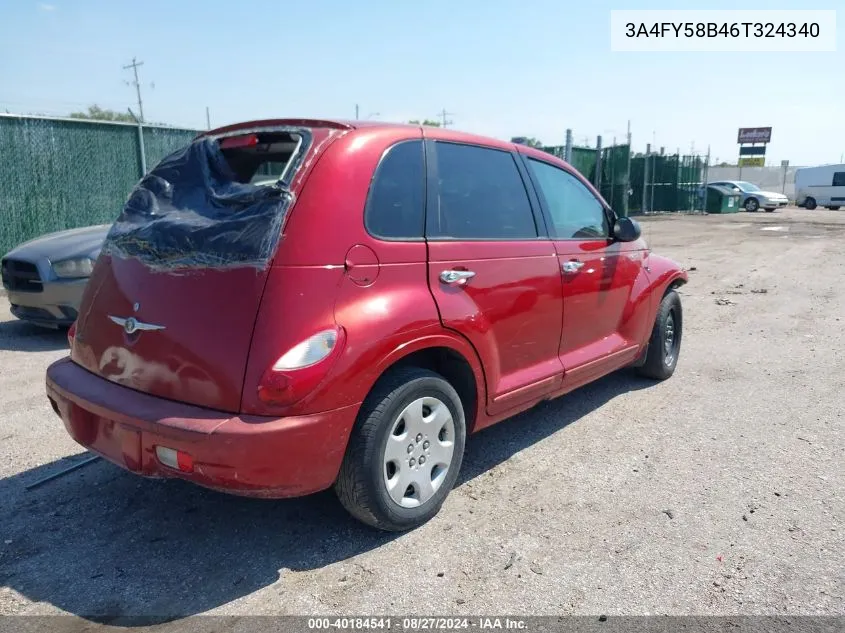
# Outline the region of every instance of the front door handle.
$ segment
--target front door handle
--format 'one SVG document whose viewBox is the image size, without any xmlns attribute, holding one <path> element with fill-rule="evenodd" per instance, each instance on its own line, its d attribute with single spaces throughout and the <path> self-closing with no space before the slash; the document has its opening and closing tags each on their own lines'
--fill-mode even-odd
<svg viewBox="0 0 845 633">
<path fill-rule="evenodd" d="M 564 273 L 574 273 L 579 271 L 584 265 L 584 263 L 576 260 L 572 260 L 561 263 L 561 267 Z"/>
<path fill-rule="evenodd" d="M 477 274 L 473 271 L 463 270 L 443 270 L 440 275 L 440 281 L 447 284 L 453 284 L 462 285 Z"/>
</svg>

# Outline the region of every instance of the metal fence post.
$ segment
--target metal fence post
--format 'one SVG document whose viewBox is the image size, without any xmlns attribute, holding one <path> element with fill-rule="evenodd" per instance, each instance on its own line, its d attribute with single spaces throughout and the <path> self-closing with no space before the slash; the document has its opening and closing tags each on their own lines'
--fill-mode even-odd
<svg viewBox="0 0 845 633">
<path fill-rule="evenodd" d="M 566 132 L 565 142 L 564 157 L 565 161 L 571 164 L 572 157 L 573 135 L 571 129 L 567 129 Z"/>
<path fill-rule="evenodd" d="M 140 178 L 142 178 L 146 175 L 147 171 L 145 149 L 144 138 L 143 125 L 139 120 L 137 129 L 138 133 L 139 153 L 140 159 L 141 173 Z"/>
<path fill-rule="evenodd" d="M 651 184 L 651 188 L 649 209 L 652 214 L 655 210 L 654 205 L 654 201 L 656 178 L 656 167 L 657 155 L 652 153 L 652 168 L 650 174 Z"/>
<path fill-rule="evenodd" d="M 594 180 L 594 185 L 600 194 L 601 191 L 601 179 L 602 157 L 602 137 L 597 135 L 596 160 L 596 172 Z"/>
<path fill-rule="evenodd" d="M 680 206 L 680 184 L 683 172 L 681 164 L 682 158 L 678 149 L 676 164 L 674 191 L 674 203 L 675 211 L 679 211 L 678 207 Z M 685 208 L 684 211 L 689 210 Z"/>
</svg>

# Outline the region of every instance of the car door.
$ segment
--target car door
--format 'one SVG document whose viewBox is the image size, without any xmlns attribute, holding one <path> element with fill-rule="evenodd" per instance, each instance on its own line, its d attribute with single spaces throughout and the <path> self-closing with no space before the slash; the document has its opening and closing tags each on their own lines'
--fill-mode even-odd
<svg viewBox="0 0 845 633">
<path fill-rule="evenodd" d="M 642 272 L 644 259 L 647 253 L 641 240 L 627 243 L 613 240 L 611 234 L 613 215 L 600 198 L 579 176 L 563 167 L 531 157 L 526 157 L 526 165 L 537 190 L 558 257 L 562 275 L 563 326 L 558 353 L 565 372 L 565 384 L 582 383 L 617 368 L 633 359 L 646 333 L 648 311 L 641 298 L 646 279 Z"/>
<path fill-rule="evenodd" d="M 487 411 L 491 416 L 538 398 L 562 385 L 562 367 L 558 355 L 561 326 L 560 274 L 555 249 L 547 235 L 539 210 L 533 208 L 517 156 L 511 150 L 450 142 L 429 140 L 426 144 L 429 189 L 426 216 L 426 238 L 428 245 L 429 284 L 444 326 L 460 333 L 474 345 L 483 364 L 487 386 Z"/>
</svg>

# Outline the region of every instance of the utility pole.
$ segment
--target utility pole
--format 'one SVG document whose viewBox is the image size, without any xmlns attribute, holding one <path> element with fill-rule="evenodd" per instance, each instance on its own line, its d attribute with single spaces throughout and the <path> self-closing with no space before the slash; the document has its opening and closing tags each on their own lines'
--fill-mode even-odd
<svg viewBox="0 0 845 633">
<path fill-rule="evenodd" d="M 447 116 L 454 114 L 447 112 L 445 108 L 443 109 L 438 115 L 441 119 L 441 123 L 443 128 L 445 128 L 449 125 L 453 123 L 453 121 L 447 119 Z"/>
<path fill-rule="evenodd" d="M 134 85 L 136 89 L 139 111 L 140 122 L 143 123 L 144 119 L 143 107 L 138 72 L 138 67 L 142 66 L 144 62 L 138 62 L 134 56 L 131 64 L 123 66 L 123 69 L 128 69 L 132 68 L 134 73 Z"/>
<path fill-rule="evenodd" d="M 210 107 L 206 106 L 206 111 L 207 129 L 209 130 L 211 129 L 210 118 L 210 113 L 209 108 Z"/>
<path fill-rule="evenodd" d="M 359 118 L 359 104 L 355 104 L 355 119 L 358 120 Z"/>
</svg>

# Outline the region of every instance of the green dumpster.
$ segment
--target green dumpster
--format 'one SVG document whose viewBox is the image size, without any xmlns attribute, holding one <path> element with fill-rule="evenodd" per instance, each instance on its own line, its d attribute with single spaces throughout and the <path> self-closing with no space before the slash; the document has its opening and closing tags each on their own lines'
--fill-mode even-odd
<svg viewBox="0 0 845 633">
<path fill-rule="evenodd" d="M 737 213 L 740 209 L 740 202 L 741 196 L 735 193 L 726 187 L 717 185 L 708 185 L 706 193 L 705 209 L 707 213 Z"/>
</svg>

